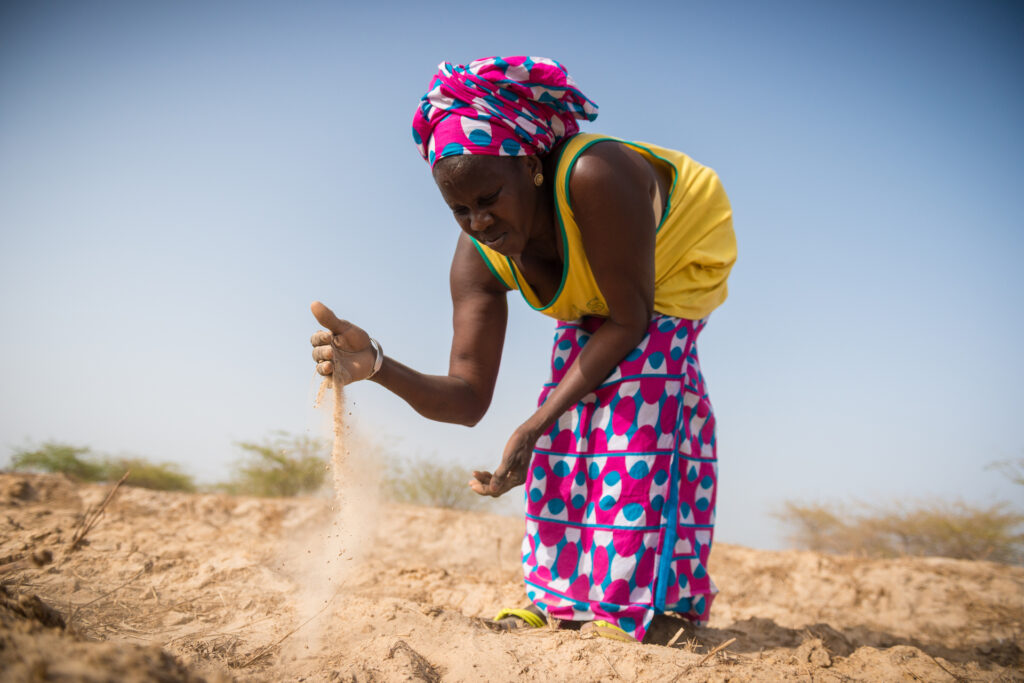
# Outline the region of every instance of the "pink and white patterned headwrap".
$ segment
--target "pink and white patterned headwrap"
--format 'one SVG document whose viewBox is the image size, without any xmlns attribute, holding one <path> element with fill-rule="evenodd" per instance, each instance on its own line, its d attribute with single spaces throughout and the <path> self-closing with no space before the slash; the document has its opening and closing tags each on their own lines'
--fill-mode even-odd
<svg viewBox="0 0 1024 683">
<path fill-rule="evenodd" d="M 581 92 L 563 66 L 554 60 L 538 57 L 515 56 L 478 59 L 464 66 L 442 62 L 432 80 L 413 119 L 413 137 L 421 156 L 432 166 L 441 158 L 464 154 L 500 156 L 519 156 L 544 154 L 563 138 L 579 132 L 578 120 L 596 120 L 598 107 Z"/>
</svg>

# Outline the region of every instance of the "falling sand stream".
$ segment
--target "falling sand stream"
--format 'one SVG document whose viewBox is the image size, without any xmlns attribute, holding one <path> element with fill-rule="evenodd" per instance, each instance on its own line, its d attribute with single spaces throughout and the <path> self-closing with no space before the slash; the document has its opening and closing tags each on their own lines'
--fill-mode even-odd
<svg viewBox="0 0 1024 683">
<path fill-rule="evenodd" d="M 314 407 L 319 409 L 325 401 L 331 401 L 332 435 L 331 460 L 329 464 L 331 491 L 330 513 L 327 519 L 297 531 L 285 550 L 284 562 L 297 588 L 294 636 L 282 645 L 293 656 L 304 658 L 324 647 L 325 624 L 331 621 L 330 613 L 344 609 L 346 583 L 371 547 L 377 524 L 377 477 L 370 462 L 351 457 L 354 445 L 351 428 L 347 421 L 349 414 L 345 388 L 349 378 L 338 360 L 339 349 L 333 347 L 335 376 L 324 376 L 317 392 Z M 323 324 L 325 312 L 335 331 L 338 321 L 328 309 L 314 303 L 313 312 Z"/>
</svg>

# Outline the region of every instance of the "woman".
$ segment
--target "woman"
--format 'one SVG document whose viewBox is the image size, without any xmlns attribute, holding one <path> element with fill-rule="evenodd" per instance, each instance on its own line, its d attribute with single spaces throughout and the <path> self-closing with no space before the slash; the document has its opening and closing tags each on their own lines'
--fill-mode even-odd
<svg viewBox="0 0 1024 683">
<path fill-rule="evenodd" d="M 698 362 L 696 340 L 708 314 L 726 298 L 726 279 L 736 256 L 729 203 L 714 173 L 678 152 L 578 132 L 577 119 L 595 120 L 598 108 L 582 94 L 560 64 L 544 58 L 510 57 L 477 60 L 463 67 L 442 63 L 414 118 L 413 136 L 461 230 L 450 273 L 454 330 L 448 375 L 428 377 L 388 357 L 365 332 L 314 303 L 315 317 L 329 330 L 312 337 L 319 373 L 341 372 L 347 381 L 373 378 L 430 419 L 473 425 L 486 413 L 496 383 L 507 319 L 506 293 L 517 288 L 531 307 L 558 320 L 552 357 L 552 377 L 541 393 L 538 409 L 511 435 L 495 472 L 477 471 L 469 485 L 480 495 L 499 496 L 520 484 L 526 484 L 526 534 L 523 546 L 524 580 L 533 605 L 527 610 L 502 610 L 497 619 L 538 627 L 545 617 L 584 623 L 600 635 L 642 640 L 654 614 L 671 610 L 696 621 L 705 621 L 716 589 L 705 571 L 713 532 L 716 471 L 714 421 Z"/>
</svg>

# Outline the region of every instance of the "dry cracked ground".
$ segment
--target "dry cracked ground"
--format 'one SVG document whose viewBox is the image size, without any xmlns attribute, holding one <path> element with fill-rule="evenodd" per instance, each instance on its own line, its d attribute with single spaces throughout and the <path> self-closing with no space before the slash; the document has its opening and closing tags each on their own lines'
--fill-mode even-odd
<svg viewBox="0 0 1024 683">
<path fill-rule="evenodd" d="M 770 552 L 718 544 L 710 566 L 721 591 L 709 626 L 697 630 L 670 616 L 661 618 L 643 645 L 584 638 L 578 631 L 541 629 L 502 634 L 488 629 L 484 621 L 500 607 L 524 603 L 518 561 L 522 520 L 485 514 L 374 503 L 364 490 L 348 507 L 322 498 L 259 499 L 210 494 L 164 493 L 122 486 L 76 548 L 72 543 L 88 513 L 100 505 L 111 487 L 75 484 L 61 475 L 0 474 L 0 681 L 556 681 L 1024 681 L 1024 569 L 991 563 L 929 558 L 874 560 L 794 551 Z"/>
</svg>

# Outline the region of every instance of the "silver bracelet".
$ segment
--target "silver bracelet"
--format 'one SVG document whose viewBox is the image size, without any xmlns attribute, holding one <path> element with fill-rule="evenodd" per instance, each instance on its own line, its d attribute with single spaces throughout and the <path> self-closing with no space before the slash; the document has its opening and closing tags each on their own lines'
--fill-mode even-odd
<svg viewBox="0 0 1024 683">
<path fill-rule="evenodd" d="M 381 346 L 377 340 L 371 337 L 370 342 L 376 352 L 376 356 L 372 370 L 366 379 L 369 379 L 376 375 L 380 370 L 382 366 L 384 358 L 384 354 Z"/>
</svg>

